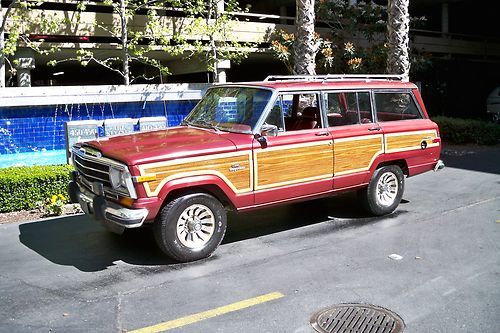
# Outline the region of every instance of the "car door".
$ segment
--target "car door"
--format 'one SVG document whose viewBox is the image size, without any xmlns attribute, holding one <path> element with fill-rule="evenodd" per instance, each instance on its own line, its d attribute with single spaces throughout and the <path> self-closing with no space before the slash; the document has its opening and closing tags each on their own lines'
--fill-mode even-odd
<svg viewBox="0 0 500 333">
<path fill-rule="evenodd" d="M 332 189 L 333 163 L 333 145 L 332 138 L 329 132 L 323 125 L 323 118 L 320 111 L 319 93 L 293 93 L 279 95 L 275 104 L 263 125 L 263 131 L 270 127 L 276 126 L 277 130 L 273 135 L 265 135 L 254 140 L 253 147 L 255 205 L 258 205 L 295 198 L 305 197 L 328 191 Z"/>
<path fill-rule="evenodd" d="M 383 153 L 383 135 L 380 126 L 374 122 L 370 91 L 332 91 L 324 93 L 324 100 L 327 117 L 328 129 L 332 136 L 334 148 L 333 147 L 334 160 L 333 175 L 334 173 L 333 188 L 338 189 L 353 187 L 366 183 L 369 176 L 370 168 L 375 159 Z"/>
</svg>

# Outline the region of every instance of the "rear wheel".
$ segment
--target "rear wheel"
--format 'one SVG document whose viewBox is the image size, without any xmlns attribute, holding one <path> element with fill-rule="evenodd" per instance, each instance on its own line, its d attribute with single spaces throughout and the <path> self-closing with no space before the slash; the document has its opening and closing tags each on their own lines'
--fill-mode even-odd
<svg viewBox="0 0 500 333">
<path fill-rule="evenodd" d="M 368 187 L 358 192 L 359 196 L 364 208 L 370 213 L 378 216 L 388 214 L 394 211 L 398 206 L 401 200 L 404 190 L 404 175 L 400 167 L 393 165 L 378 168 L 374 173 Z"/>
<path fill-rule="evenodd" d="M 185 262 L 197 260 L 210 256 L 219 245 L 223 238 L 225 233 L 227 224 L 226 219 L 226 213 L 222 204 L 214 197 L 205 193 L 196 193 L 179 197 L 171 201 L 163 208 L 158 217 L 154 227 L 154 232 L 156 241 L 161 250 L 170 257 L 181 262 Z"/>
</svg>

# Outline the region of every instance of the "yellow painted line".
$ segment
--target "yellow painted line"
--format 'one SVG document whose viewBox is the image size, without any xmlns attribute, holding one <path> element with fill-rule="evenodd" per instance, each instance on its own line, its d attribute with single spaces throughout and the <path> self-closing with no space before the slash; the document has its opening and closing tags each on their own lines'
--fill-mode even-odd
<svg viewBox="0 0 500 333">
<path fill-rule="evenodd" d="M 128 333 L 146 333 L 161 332 L 184 326 L 228 313 L 233 312 L 257 305 L 274 300 L 284 297 L 283 293 L 277 292 L 273 292 L 268 294 L 245 300 L 234 303 L 203 312 L 198 313 L 158 324 L 131 331 Z"/>
</svg>

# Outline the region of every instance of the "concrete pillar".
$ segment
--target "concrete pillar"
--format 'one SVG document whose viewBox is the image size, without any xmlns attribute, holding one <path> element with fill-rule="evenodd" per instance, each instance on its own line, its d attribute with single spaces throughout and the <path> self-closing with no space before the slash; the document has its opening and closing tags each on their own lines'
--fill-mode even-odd
<svg viewBox="0 0 500 333">
<path fill-rule="evenodd" d="M 449 7 L 448 3 L 442 3 L 441 6 L 441 31 L 443 34 L 444 35 L 449 33 Z"/>
<path fill-rule="evenodd" d="M 19 87 L 31 87 L 31 70 L 35 68 L 35 60 L 33 50 L 24 48 L 22 49 L 20 48 L 16 53 L 14 57 L 16 65 L 17 77 L 17 83 Z"/>
<path fill-rule="evenodd" d="M 223 83 L 227 82 L 227 77 L 226 70 L 229 69 L 230 69 L 231 65 L 230 60 L 221 60 L 217 63 L 216 68 L 218 79 L 217 83 Z"/>
<path fill-rule="evenodd" d="M 224 12 L 225 8 L 224 4 L 224 0 L 216 0 L 217 2 L 217 13 L 221 14 L 222 13 Z"/>
<path fill-rule="evenodd" d="M 17 81 L 18 87 L 31 87 L 31 76 L 30 69 L 18 68 L 17 71 Z"/>
</svg>

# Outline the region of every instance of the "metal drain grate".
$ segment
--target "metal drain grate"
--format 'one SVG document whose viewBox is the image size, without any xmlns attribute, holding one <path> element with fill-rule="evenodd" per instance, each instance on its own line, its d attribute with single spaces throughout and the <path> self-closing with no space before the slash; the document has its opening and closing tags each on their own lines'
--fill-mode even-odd
<svg viewBox="0 0 500 333">
<path fill-rule="evenodd" d="M 396 314 L 386 309 L 377 306 L 366 304 L 338 304 L 322 310 L 312 316 L 310 322 L 312 326 L 317 332 L 324 333 L 398 333 L 403 331 L 405 327 L 403 320 Z"/>
</svg>

